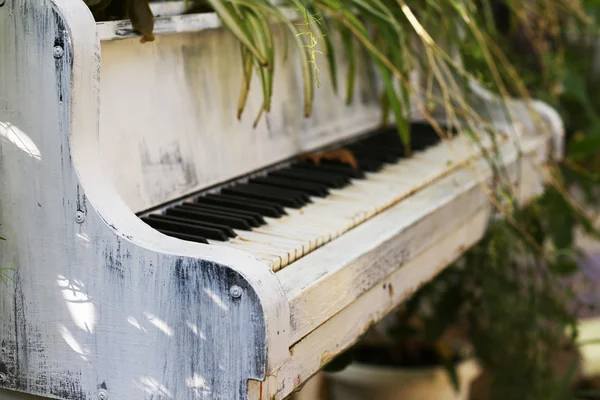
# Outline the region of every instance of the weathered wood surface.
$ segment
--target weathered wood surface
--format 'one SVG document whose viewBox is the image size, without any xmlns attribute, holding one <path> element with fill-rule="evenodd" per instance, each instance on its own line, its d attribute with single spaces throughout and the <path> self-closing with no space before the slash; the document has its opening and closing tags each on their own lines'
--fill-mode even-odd
<svg viewBox="0 0 600 400">
<path fill-rule="evenodd" d="M 123 22 L 99 23 L 98 30 L 101 41 L 101 75 L 100 148 L 111 180 L 129 207 L 138 212 L 281 161 L 310 150 L 356 136 L 379 126 L 381 119 L 377 88 L 381 86 L 374 74 L 373 66 L 367 64 L 358 47 L 356 53 L 357 75 L 352 104 L 346 105 L 347 61 L 339 36 L 335 33 L 331 35 L 336 48 L 338 91 L 334 92 L 325 56 L 318 55 L 320 87 L 315 86 L 313 116 L 304 118 L 304 97 L 299 48 L 291 33 L 281 26 L 276 27 L 275 45 L 278 50 L 275 68 L 273 108 L 254 128 L 254 122 L 263 100 L 260 82 L 255 72 L 246 109 L 241 119 L 237 120 L 237 106 L 242 77 L 240 47 L 234 36 L 221 26 L 221 22 L 214 12 L 194 15 L 172 16 L 157 19 L 156 41 L 142 45 L 134 35 L 122 40 L 109 40 Z M 288 48 L 287 59 L 283 56 L 286 39 Z M 419 111 L 413 106 L 413 117 L 418 119 Z M 415 71 L 412 76 L 414 82 L 418 76 Z"/>
<path fill-rule="evenodd" d="M 303 83 L 300 71 L 299 49 L 289 33 L 289 57 L 284 63 L 281 50 L 275 67 L 275 95 L 270 113 L 254 128 L 254 121 L 262 102 L 262 89 L 255 73 L 247 106 L 241 120 L 237 120 L 237 105 L 242 75 L 239 45 L 234 37 L 223 28 L 199 32 L 157 36 L 156 42 L 141 45 L 136 38 L 102 42 L 100 136 L 101 150 L 112 181 L 127 204 L 137 212 L 283 160 L 308 150 L 354 136 L 377 126 L 381 120 L 373 81 L 364 62 L 359 61 L 354 104 L 345 105 L 345 63 L 342 50 L 338 52 L 340 81 L 339 96 L 333 92 L 327 70 L 323 65 L 321 73 L 322 87 L 316 88 L 313 117 L 306 119 L 303 114 Z M 283 35 L 277 35 L 275 44 L 282 50 Z M 212 18 L 212 13 L 197 18 Z"/>
<path fill-rule="evenodd" d="M 491 176 L 486 160 L 481 160 L 473 166 L 464 168 L 427 187 L 354 229 L 330 244 L 304 257 L 285 269 L 277 273 L 290 302 L 292 334 L 292 341 L 296 342 L 339 311 L 346 307 L 354 300 L 424 249 L 435 244 L 440 238 L 452 232 L 473 212 L 489 202 L 488 196 L 480 187 L 480 180 Z M 514 143 L 507 143 L 503 149 L 503 157 L 514 163 L 517 157 Z M 528 144 L 530 152 L 538 148 L 546 141 L 542 137 Z"/>
<path fill-rule="evenodd" d="M 4 375 L 0 387 L 66 400 L 97 400 L 100 390 L 106 390 L 111 399 L 244 399 L 248 379 L 263 379 L 267 368 L 277 368 L 288 353 L 289 310 L 276 276 L 266 267 L 244 253 L 176 240 L 160 234 L 140 221 L 123 202 L 103 173 L 110 162 L 99 154 L 98 118 L 99 106 L 99 45 L 95 24 L 83 2 L 64 0 L 8 0 L 0 10 L 0 227 L 8 240 L 0 244 L 0 265 L 15 267 L 13 280 L 0 290 L 0 344 L 0 372 Z M 233 284 L 243 289 L 240 299 L 229 294 Z"/>
<path fill-rule="evenodd" d="M 280 370 L 272 372 L 266 382 L 252 382 L 249 388 L 249 399 L 283 399 L 320 369 L 337 354 L 350 345 L 371 326 L 456 259 L 481 238 L 489 224 L 492 207 L 480 183 L 491 184 L 491 174 L 486 162 L 482 160 L 473 168 L 465 168 L 452 174 L 379 215 L 323 248 L 303 258 L 294 265 L 277 273 L 290 300 L 292 335 L 291 356 Z M 504 162 L 513 184 L 527 175 L 529 181 L 538 183 L 520 191 L 519 200 L 525 203 L 540 194 L 538 179 L 544 179 L 539 172 L 548 154 L 545 145 L 548 138 L 538 137 L 524 142 L 522 147 L 525 154 L 521 157 L 513 144 L 507 144 L 502 150 Z"/>
</svg>

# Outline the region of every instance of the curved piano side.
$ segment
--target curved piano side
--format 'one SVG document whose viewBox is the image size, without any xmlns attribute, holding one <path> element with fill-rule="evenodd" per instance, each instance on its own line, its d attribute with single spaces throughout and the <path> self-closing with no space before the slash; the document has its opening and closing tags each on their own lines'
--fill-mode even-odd
<svg viewBox="0 0 600 400">
<path fill-rule="evenodd" d="M 63 400 L 105 398 L 130 400 L 155 398 L 196 399 L 240 399 L 246 396 L 248 380 L 263 380 L 268 370 L 277 369 L 288 354 L 289 334 L 289 308 L 280 284 L 268 268 L 243 252 L 180 241 L 156 232 L 138 219 L 104 177 L 102 161 L 98 153 L 98 127 L 100 54 L 95 22 L 83 2 L 75 0 L 9 0 L 0 7 L 0 233 L 8 239 L 0 244 L 0 266 L 15 268 L 6 286 L 0 285 L 0 389 L 1 397 L 18 396 L 14 391 Z"/>
</svg>

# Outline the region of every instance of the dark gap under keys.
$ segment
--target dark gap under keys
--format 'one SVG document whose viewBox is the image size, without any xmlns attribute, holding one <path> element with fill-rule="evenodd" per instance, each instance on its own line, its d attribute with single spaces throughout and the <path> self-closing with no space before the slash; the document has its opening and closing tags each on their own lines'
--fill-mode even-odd
<svg viewBox="0 0 600 400">
<path fill-rule="evenodd" d="M 289 179 L 272 176 L 270 177 L 262 177 L 250 179 L 251 183 L 282 187 L 283 188 L 288 188 L 303 191 L 311 195 L 321 197 L 326 197 L 329 193 L 326 185 L 318 183 Z"/>
<path fill-rule="evenodd" d="M 239 188 L 236 186 L 231 187 L 223 189 L 223 193 L 229 195 L 235 196 L 239 198 L 248 198 L 262 200 L 277 203 L 285 207 L 298 208 L 302 207 L 305 203 L 295 198 L 273 195 L 275 194 L 261 193 L 260 191 L 244 189 L 245 188 Z"/>
<path fill-rule="evenodd" d="M 199 204 L 216 205 L 222 207 L 230 207 L 234 210 L 241 210 L 255 212 L 263 216 L 278 218 L 283 215 L 277 208 L 265 205 L 257 204 L 243 201 L 238 198 L 225 198 L 225 196 L 215 195 L 207 195 L 196 198 L 195 202 Z"/>
<path fill-rule="evenodd" d="M 216 213 L 205 212 L 196 210 L 192 210 L 184 208 L 175 207 L 171 209 L 166 210 L 166 215 L 171 216 L 188 219 L 200 222 L 208 222 L 222 225 L 237 229 L 246 230 L 251 230 L 251 227 L 246 220 L 243 219 Z"/>
<path fill-rule="evenodd" d="M 206 212 L 214 212 L 220 214 L 232 216 L 240 218 L 244 218 L 251 226 L 256 227 L 263 225 L 266 223 L 261 215 L 261 214 L 254 212 L 217 206 L 210 205 L 206 204 L 190 203 L 183 203 L 176 207 L 194 210 L 200 210 Z"/>
<path fill-rule="evenodd" d="M 194 235 L 177 232 L 161 229 L 156 229 L 160 232 L 168 236 L 180 239 L 182 240 L 194 242 L 208 244 L 208 242 L 206 238 Z"/>
<path fill-rule="evenodd" d="M 333 176 L 330 174 L 321 174 L 315 171 L 309 171 L 299 168 L 295 169 L 284 169 L 271 172 L 268 176 L 274 176 L 286 178 L 302 180 L 312 182 L 322 183 L 327 185 L 332 188 L 342 188 L 349 184 L 349 179 L 340 175 Z"/>
</svg>

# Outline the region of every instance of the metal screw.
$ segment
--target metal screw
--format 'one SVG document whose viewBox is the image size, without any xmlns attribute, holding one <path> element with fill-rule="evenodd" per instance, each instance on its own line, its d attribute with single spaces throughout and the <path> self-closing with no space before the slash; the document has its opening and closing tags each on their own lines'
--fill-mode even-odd
<svg viewBox="0 0 600 400">
<path fill-rule="evenodd" d="M 0 383 L 5 383 L 8 379 L 7 375 L 3 373 L 0 373 Z"/>
<path fill-rule="evenodd" d="M 59 59 L 63 57 L 64 53 L 64 49 L 60 46 L 55 46 L 53 50 L 53 52 L 54 58 Z M 1 1 L 3 0 L 0 0 Z"/>
<path fill-rule="evenodd" d="M 75 215 L 75 218 L 76 222 L 80 224 L 84 222 L 85 220 L 85 214 L 83 212 L 79 211 L 77 211 Z"/>
<path fill-rule="evenodd" d="M 235 285 L 230 288 L 230 295 L 234 298 L 240 298 L 242 295 L 242 288 L 236 285 Z"/>
<path fill-rule="evenodd" d="M 108 392 L 105 390 L 103 389 L 99 391 L 98 395 L 98 399 L 101 400 L 108 400 Z"/>
</svg>

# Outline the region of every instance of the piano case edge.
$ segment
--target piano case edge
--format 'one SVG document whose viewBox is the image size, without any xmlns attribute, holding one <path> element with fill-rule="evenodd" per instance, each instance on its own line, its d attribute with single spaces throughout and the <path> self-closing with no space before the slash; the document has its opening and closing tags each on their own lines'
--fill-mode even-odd
<svg viewBox="0 0 600 400">
<path fill-rule="evenodd" d="M 162 235 L 141 222 L 122 201 L 102 172 L 102 161 L 97 153 L 100 51 L 95 22 L 84 2 L 68 0 L 8 0 L 0 10 L 0 173 L 0 220 L 2 232 L 8 240 L 0 244 L 0 265 L 14 267 L 12 279 L 0 291 L 0 345 L 0 388 L 8 389 L 2 397 L 14 391 L 56 399 L 77 400 L 103 398 L 138 400 L 161 397 L 189 400 L 203 396 L 216 399 L 246 399 L 248 380 L 263 380 L 269 370 L 278 369 L 289 352 L 289 307 L 274 272 L 244 252 L 185 242 Z"/>
</svg>

